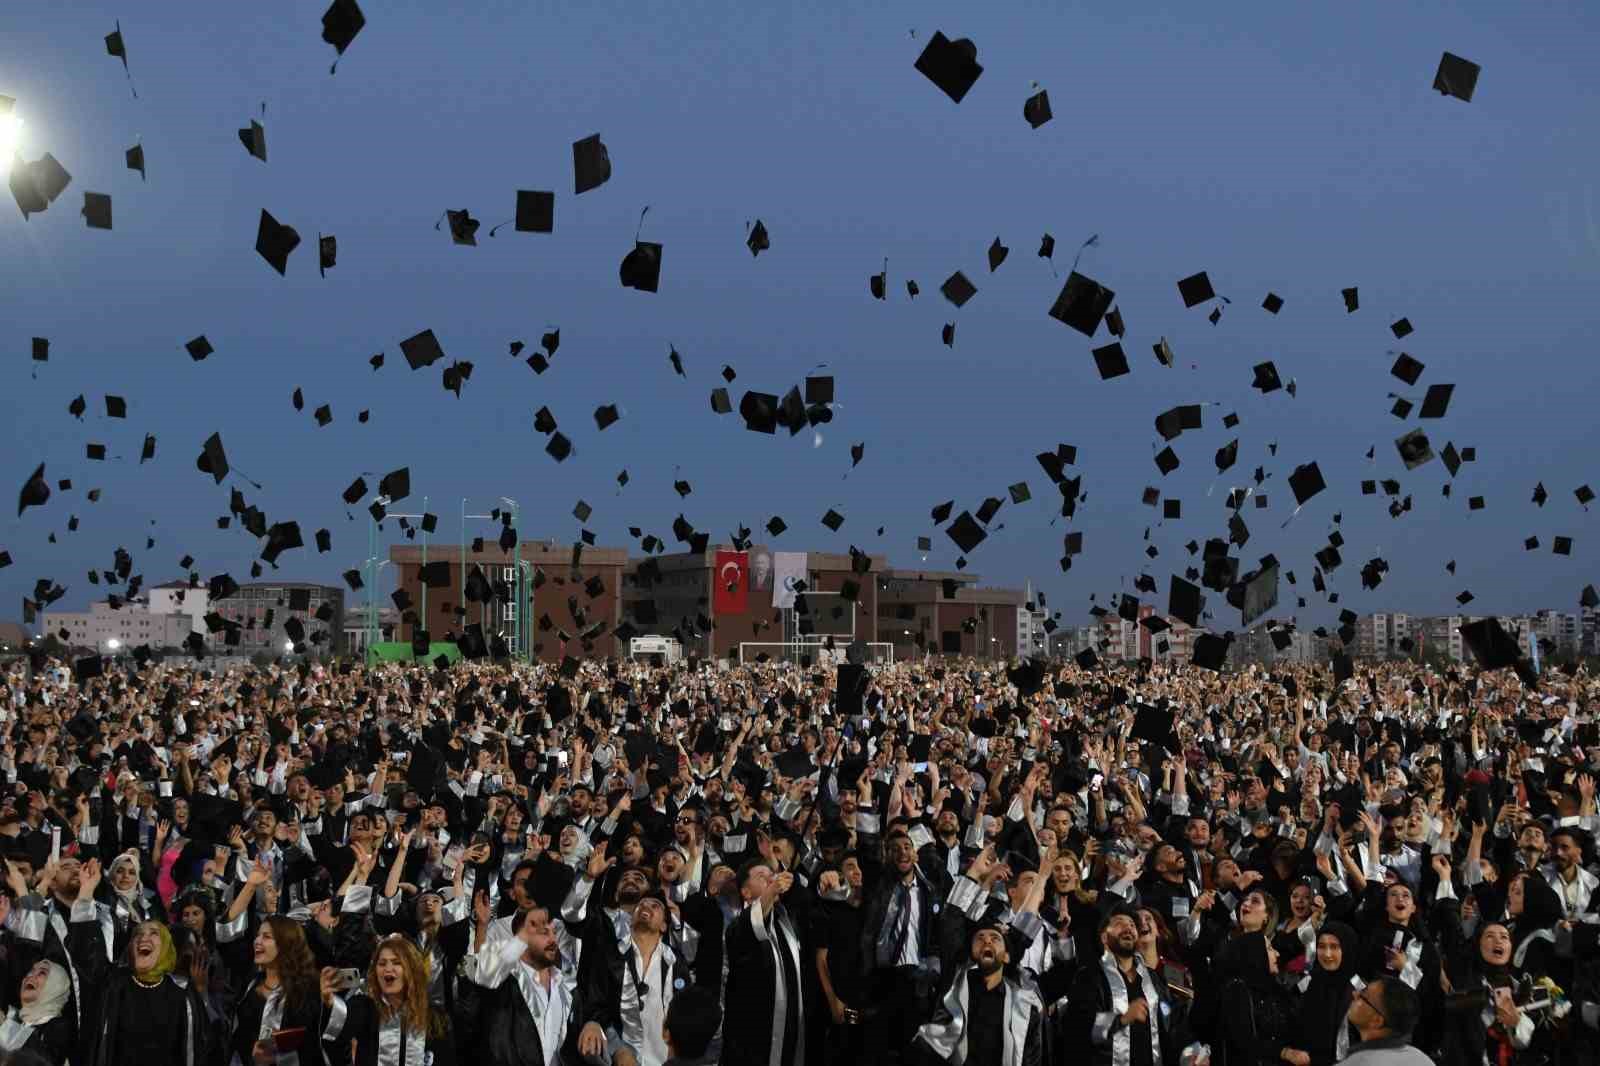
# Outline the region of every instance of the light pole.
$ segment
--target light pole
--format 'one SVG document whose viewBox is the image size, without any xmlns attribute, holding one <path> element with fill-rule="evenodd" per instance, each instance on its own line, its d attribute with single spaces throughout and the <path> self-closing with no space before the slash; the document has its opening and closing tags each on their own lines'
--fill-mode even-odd
<svg viewBox="0 0 1600 1066">
<path fill-rule="evenodd" d="M 378 607 L 376 601 L 376 591 L 379 573 L 384 566 L 389 565 L 389 560 L 379 560 L 375 553 L 366 560 L 367 580 L 367 598 L 366 645 L 363 661 L 369 666 L 372 662 L 379 632 L 378 615 Z"/>
</svg>

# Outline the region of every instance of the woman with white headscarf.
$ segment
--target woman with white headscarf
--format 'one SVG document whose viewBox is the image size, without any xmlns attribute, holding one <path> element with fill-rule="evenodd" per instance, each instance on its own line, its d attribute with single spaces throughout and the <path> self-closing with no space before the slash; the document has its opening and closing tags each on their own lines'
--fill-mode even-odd
<svg viewBox="0 0 1600 1066">
<path fill-rule="evenodd" d="M 128 851 L 117 856 L 109 866 L 105 882 L 107 893 L 104 899 L 110 906 L 114 917 L 116 933 L 113 955 L 123 950 L 132 929 L 146 920 L 164 920 L 165 914 L 157 895 L 143 883 L 140 854 L 135 851 Z"/>
<path fill-rule="evenodd" d="M 72 991 L 71 979 L 65 968 L 49 960 L 40 960 L 23 978 L 18 995 L 19 1005 L 7 1010 L 0 1024 L 0 1053 L 8 1054 L 25 1049 L 36 1053 L 55 1066 L 65 1063 L 72 1050 L 75 1034 L 72 1016 L 62 1014 L 69 1003 Z"/>
</svg>

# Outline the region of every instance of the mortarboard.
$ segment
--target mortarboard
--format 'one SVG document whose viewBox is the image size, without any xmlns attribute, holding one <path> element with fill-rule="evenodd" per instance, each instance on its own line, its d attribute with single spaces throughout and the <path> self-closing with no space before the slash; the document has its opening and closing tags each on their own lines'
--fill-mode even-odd
<svg viewBox="0 0 1600 1066">
<path fill-rule="evenodd" d="M 618 271 L 622 286 L 645 292 L 656 293 L 658 288 L 661 265 L 662 245 L 654 242 L 636 241 L 635 248 L 625 256 Z"/>
<path fill-rule="evenodd" d="M 125 151 L 125 160 L 127 169 L 138 171 L 141 175 L 142 180 L 146 178 L 145 160 L 142 145 L 137 144 Z"/>
<path fill-rule="evenodd" d="M 335 236 L 318 234 L 319 275 L 325 276 L 325 270 L 335 268 L 337 261 L 337 240 Z"/>
<path fill-rule="evenodd" d="M 774 537 L 781 535 L 788 527 L 780 517 L 775 516 L 766 524 L 766 528 L 769 534 Z"/>
<path fill-rule="evenodd" d="M 1256 365 L 1253 369 L 1254 379 L 1252 386 L 1265 394 L 1276 390 L 1282 387 L 1282 383 L 1275 366 L 1270 360 Z"/>
<path fill-rule="evenodd" d="M 85 192 L 82 213 L 89 228 L 112 230 L 112 198 L 107 194 Z"/>
<path fill-rule="evenodd" d="M 411 369 L 415 370 L 431 365 L 445 356 L 441 346 L 431 329 L 426 329 L 400 343 L 402 353 Z"/>
<path fill-rule="evenodd" d="M 1192 626 L 1198 626 L 1201 612 L 1203 608 L 1204 598 L 1198 587 L 1172 574 L 1170 581 L 1168 614 Z"/>
<path fill-rule="evenodd" d="M 1239 441 L 1236 437 L 1222 448 L 1218 449 L 1214 457 L 1218 474 L 1224 472 L 1236 463 Z"/>
<path fill-rule="evenodd" d="M 594 411 L 594 417 L 598 430 L 603 431 L 620 419 L 620 415 L 615 405 L 601 405 Z"/>
<path fill-rule="evenodd" d="M 1413 469 L 1430 461 L 1435 457 L 1427 436 L 1421 429 L 1410 431 L 1395 441 L 1400 456 L 1408 469 Z"/>
<path fill-rule="evenodd" d="M 598 133 L 573 143 L 574 174 L 575 180 L 574 193 L 580 194 L 598 187 L 610 179 L 612 170 L 608 152 Z"/>
<path fill-rule="evenodd" d="M 267 210 L 261 209 L 255 249 L 281 276 L 285 276 L 288 258 L 302 240 L 292 227 L 279 223 Z"/>
<path fill-rule="evenodd" d="M 1169 474 L 1179 466 L 1180 462 L 1174 450 L 1169 446 L 1156 455 L 1155 462 L 1163 475 Z"/>
<path fill-rule="evenodd" d="M 1452 396 L 1454 385 L 1449 383 L 1430 386 L 1425 395 L 1418 417 L 1423 418 L 1440 418 L 1444 417 Z"/>
<path fill-rule="evenodd" d="M 226 457 L 220 434 L 214 432 L 204 443 L 202 452 L 196 463 L 198 469 L 213 476 L 217 484 L 221 484 L 230 470 Z"/>
<path fill-rule="evenodd" d="M 517 190 L 514 227 L 517 232 L 553 233 L 554 193 L 550 191 Z"/>
<path fill-rule="evenodd" d="M 961 271 L 957 271 L 948 278 L 941 286 L 941 294 L 957 308 L 964 306 L 977 291 Z"/>
<path fill-rule="evenodd" d="M 1160 364 L 1169 368 L 1174 365 L 1175 357 L 1167 338 L 1161 337 L 1153 347 L 1154 353 Z"/>
<path fill-rule="evenodd" d="M 1359 305 L 1358 289 L 1355 287 L 1341 289 L 1341 294 L 1346 307 L 1347 313 L 1352 313 L 1358 309 Z"/>
<path fill-rule="evenodd" d="M 761 220 L 757 219 L 747 237 L 746 244 L 753 257 L 759 256 L 759 252 L 770 249 L 770 243 L 768 231 Z"/>
<path fill-rule="evenodd" d="M 1023 114 L 1025 119 L 1034 130 L 1052 119 L 1052 114 L 1046 90 L 1041 90 L 1036 94 L 1030 97 L 1024 103 Z M 1047 234 L 1046 240 L 1050 240 Z"/>
<path fill-rule="evenodd" d="M 844 517 L 834 510 L 830 508 L 822 518 L 822 524 L 832 531 L 836 532 L 841 528 L 844 521 Z"/>
<path fill-rule="evenodd" d="M 1316 461 L 1297 467 L 1290 477 L 1289 482 L 1298 506 L 1302 505 L 1324 489 L 1326 486 Z"/>
<path fill-rule="evenodd" d="M 1283 305 L 1283 299 L 1274 293 L 1269 292 L 1263 302 L 1262 307 L 1270 313 L 1277 314 Z"/>
<path fill-rule="evenodd" d="M 251 120 L 250 125 L 237 131 L 239 140 L 250 155 L 263 162 L 267 162 L 267 151 L 264 127 L 259 121 Z"/>
<path fill-rule="evenodd" d="M 356 0 L 334 0 L 322 16 L 322 39 L 336 48 L 337 54 L 341 56 L 364 26 L 366 21 Z"/>
<path fill-rule="evenodd" d="M 963 553 L 970 553 L 987 537 L 987 533 L 979 525 L 970 512 L 964 510 L 946 530 L 947 535 Z"/>
<path fill-rule="evenodd" d="M 1443 52 L 1433 83 L 1433 88 L 1445 96 L 1453 96 L 1467 102 L 1471 101 L 1481 68 L 1477 64 L 1448 52 Z"/>
<path fill-rule="evenodd" d="M 1163 501 L 1163 519 L 1181 519 L 1181 501 L 1177 499 L 1169 498 Z"/>
<path fill-rule="evenodd" d="M 380 481 L 378 492 L 380 496 L 387 497 L 390 503 L 397 502 L 409 496 L 410 492 L 409 467 L 403 467 L 386 474 Z"/>
<path fill-rule="evenodd" d="M 1031 499 L 1031 494 L 1028 486 L 1026 482 L 1019 482 L 1008 487 L 1008 492 L 1013 503 L 1018 504 L 1026 502 Z"/>
<path fill-rule="evenodd" d="M 1009 253 L 1009 248 L 1003 245 L 997 235 L 987 252 L 987 259 L 990 272 L 994 272 L 1005 260 Z"/>
<path fill-rule="evenodd" d="M 1571 554 L 1571 550 L 1573 542 L 1571 537 L 1558 535 L 1553 538 L 1552 550 L 1554 554 L 1566 556 Z"/>
<path fill-rule="evenodd" d="M 1402 351 L 1397 358 L 1391 370 L 1392 375 L 1409 385 L 1415 385 L 1425 369 L 1425 365 Z"/>
<path fill-rule="evenodd" d="M 1177 284 L 1186 309 L 1191 308 L 1199 304 L 1215 298 L 1215 293 L 1206 273 L 1203 271 L 1180 280 Z"/>
<path fill-rule="evenodd" d="M 978 63 L 976 46 L 968 39 L 949 40 L 942 32 L 936 31 L 915 62 L 914 67 L 954 101 L 959 104 L 983 71 L 983 67 Z"/>
<path fill-rule="evenodd" d="M 1129 365 L 1120 343 L 1115 343 L 1094 349 L 1092 353 L 1100 378 L 1106 380 L 1129 373 Z"/>
<path fill-rule="evenodd" d="M 1105 288 L 1092 279 L 1073 271 L 1069 275 L 1049 312 L 1050 316 L 1088 336 L 1093 336 L 1115 297 L 1114 291 Z"/>
</svg>

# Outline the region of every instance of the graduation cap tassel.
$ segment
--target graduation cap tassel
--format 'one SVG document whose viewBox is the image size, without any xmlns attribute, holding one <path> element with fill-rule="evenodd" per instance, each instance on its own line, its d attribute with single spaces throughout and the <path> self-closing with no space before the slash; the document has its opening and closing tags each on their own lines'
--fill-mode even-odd
<svg viewBox="0 0 1600 1066">
<path fill-rule="evenodd" d="M 489 233 L 489 237 L 493 238 L 496 234 L 497 230 L 505 225 L 513 223 L 516 220 L 514 219 L 504 221 L 492 227 Z"/>
<path fill-rule="evenodd" d="M 446 211 L 442 212 L 435 224 L 434 229 L 437 232 L 449 214 L 448 208 Z"/>
<path fill-rule="evenodd" d="M 1075 257 L 1071 269 L 1075 271 L 1082 254 L 1085 249 L 1098 246 L 1098 234 L 1093 234 L 1081 244 Z"/>
<path fill-rule="evenodd" d="M 641 231 L 644 219 L 650 209 L 650 205 L 646 205 L 641 212 L 639 223 L 636 229 L 635 239 L 637 244 Z"/>
</svg>

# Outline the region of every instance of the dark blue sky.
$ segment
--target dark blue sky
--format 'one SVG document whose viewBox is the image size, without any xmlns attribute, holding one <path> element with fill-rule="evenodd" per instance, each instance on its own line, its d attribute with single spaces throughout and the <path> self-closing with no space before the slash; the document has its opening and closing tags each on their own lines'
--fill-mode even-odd
<svg viewBox="0 0 1600 1066">
<path fill-rule="evenodd" d="M 522 3 L 365 3 L 369 23 L 331 78 L 317 0 L 264 5 L 83 3 L 0 13 L 0 92 L 17 98 L 28 159 L 50 150 L 75 178 L 55 207 L 25 223 L 9 201 L 0 210 L 7 492 L 41 462 L 76 486 L 20 519 L 1 514 L 0 618 L 44 575 L 69 586 L 68 607 L 90 599 L 84 574 L 125 544 L 149 583 L 177 576 L 180 555 L 243 581 L 259 545 L 241 530 L 216 531 L 229 494 L 193 467 L 203 439 L 220 429 L 232 462 L 266 487 L 238 486 L 270 517 L 333 530 L 334 552 L 285 554 L 279 577 L 332 580 L 366 556 L 367 518 L 349 522 L 338 495 L 357 473 L 410 465 L 416 510 L 425 493 L 453 544 L 460 498 L 485 511 L 503 494 L 523 502 L 523 535 L 575 540 L 574 502 L 587 499 L 601 545 L 627 545 L 630 524 L 667 537 L 678 512 L 717 538 L 780 513 L 791 527 L 774 548 L 869 549 L 913 565 L 915 536 L 936 533 L 928 566 L 951 567 L 957 554 L 927 513 L 947 498 L 968 509 L 1026 479 L 1034 502 L 1005 508 L 969 566 L 992 583 L 1041 583 L 1068 620 L 1143 570 L 1182 573 L 1185 541 L 1226 534 L 1225 487 L 1266 465 L 1269 509 L 1247 508 L 1246 568 L 1268 551 L 1299 575 L 1312 625 L 1336 613 L 1310 594 L 1311 556 L 1342 511 L 1345 565 L 1330 577 L 1344 607 L 1442 612 L 1468 587 L 1484 612 L 1571 608 L 1594 571 L 1594 526 L 1572 489 L 1599 480 L 1592 342 L 1600 327 L 1600 195 L 1595 192 L 1599 11 L 1574 4 L 1171 5 L 1113 14 L 1102 5 L 834 4 L 791 14 L 739 3 L 574 5 L 560 14 Z M 1048 230 L 1062 276 L 1083 239 L 1100 234 L 1080 267 L 1118 293 L 1132 374 L 1101 383 L 1084 337 L 1046 316 L 1060 282 L 1034 253 Z M 726 362 L 745 388 L 781 393 L 827 362 L 842 406 L 823 439 L 756 436 L 706 402 Z M 1410 425 L 1389 415 L 1393 348 L 1428 365 L 1420 384 L 1456 383 L 1454 404 L 1429 435 L 1479 449 L 1445 500 L 1440 462 L 1406 474 L 1391 442 Z M 1063 575 L 1054 491 L 1032 457 L 1061 441 L 1078 445 L 1085 554 Z M 957 106 L 912 68 L 933 30 L 973 39 L 986 72 Z M 441 389 L 441 365 L 411 373 L 397 342 L 427 327 L 476 370 L 459 400 Z M 1184 466 L 1162 479 L 1152 461 L 1156 412 L 1206 400 L 1205 428 L 1173 442 Z M 616 271 L 647 203 L 643 237 L 666 246 L 659 294 L 622 289 Z M 517 187 L 557 191 L 554 234 L 485 233 L 511 213 Z M 570 143 L 599 131 L 615 168 L 602 188 L 574 198 Z M 305 238 L 281 279 L 252 250 L 262 207 Z M 1201 269 L 1232 302 L 1217 327 L 1182 305 L 1174 282 Z M 1444 49 L 1484 67 L 1470 105 L 1429 89 Z M 1183 499 L 1184 520 L 1151 530 L 1161 558 L 1144 557 L 1145 485 Z M 1313 459 L 1330 485 L 1287 529 L 1289 471 Z M 479 248 L 456 247 L 432 225 L 443 209 L 463 207 L 485 223 Z M 1415 507 L 1398 521 L 1358 487 L 1362 477 L 1399 477 Z M 559 326 L 560 352 L 542 377 L 506 352 Z M 558 467 L 531 421 L 549 405 L 578 452 Z M 78 214 L 84 190 L 113 194 L 116 230 L 88 230 Z M 265 102 L 269 164 L 248 157 L 234 134 Z M 1056 119 L 1032 131 L 1020 113 L 1033 81 L 1048 89 Z M 121 16 L 138 99 L 100 41 Z M 1299 394 L 1253 392 L 1250 366 L 1269 358 Z M 937 290 L 958 268 L 980 289 L 959 312 Z M 1393 567 L 1380 590 L 1362 592 L 1357 571 L 1375 554 Z M 317 277 L 317 231 L 339 237 L 339 266 Z M 1237 434 L 1239 466 L 1217 481 L 1212 453 Z M 744 227 L 760 217 L 772 248 L 752 261 Z M 30 379 L 31 336 L 51 338 L 51 361 Z M 889 258 L 890 300 L 872 301 L 866 282 Z M 122 165 L 136 138 L 146 146 L 148 183 Z M 195 365 L 182 344 L 203 332 L 217 353 Z M 127 422 L 105 420 L 102 393 L 128 398 Z M 990 275 L 984 251 L 998 235 L 1012 255 Z M 623 420 L 598 434 L 591 412 L 618 403 Z M 158 462 L 136 464 L 144 432 L 159 436 Z M 85 442 L 105 442 L 118 462 L 85 462 Z M 1160 368 L 1150 346 L 1165 335 L 1179 366 Z M 1339 294 L 1359 285 L 1362 309 L 1347 316 Z M 847 516 L 838 535 L 818 522 L 830 506 Z M 1405 315 L 1417 332 L 1397 343 L 1387 327 Z M 1556 534 L 1576 538 L 1570 559 L 1549 551 Z M 683 354 L 689 380 L 671 374 L 668 344 Z M 1268 289 L 1286 300 L 1276 318 L 1259 307 Z M 65 408 L 82 391 L 90 411 L 81 424 Z M 326 402 L 336 422 L 318 430 L 310 411 Z M 1541 512 L 1528 499 L 1540 479 L 1552 497 Z M 854 441 L 867 458 L 846 480 Z"/>
</svg>

